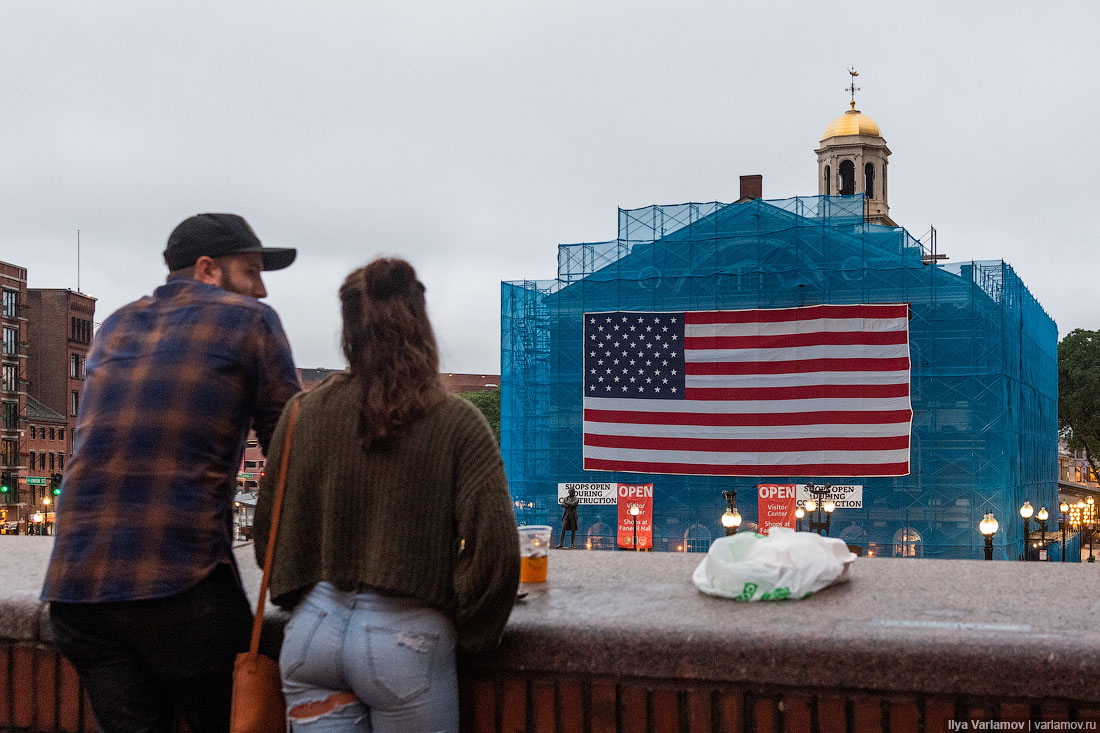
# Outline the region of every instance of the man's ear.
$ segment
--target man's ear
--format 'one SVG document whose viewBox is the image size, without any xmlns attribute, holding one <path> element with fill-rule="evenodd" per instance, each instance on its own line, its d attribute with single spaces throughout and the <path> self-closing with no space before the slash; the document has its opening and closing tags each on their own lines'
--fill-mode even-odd
<svg viewBox="0 0 1100 733">
<path fill-rule="evenodd" d="M 208 256 L 200 256 L 196 261 L 194 267 L 194 279 L 207 284 L 218 285 L 220 278 L 220 267 L 214 259 Z"/>
</svg>

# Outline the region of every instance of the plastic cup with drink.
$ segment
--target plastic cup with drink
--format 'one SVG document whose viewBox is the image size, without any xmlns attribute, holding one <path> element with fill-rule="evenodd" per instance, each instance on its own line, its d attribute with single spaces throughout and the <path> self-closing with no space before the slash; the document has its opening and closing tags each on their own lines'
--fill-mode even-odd
<svg viewBox="0 0 1100 733">
<path fill-rule="evenodd" d="M 521 569 L 520 581 L 524 583 L 545 582 L 547 577 L 548 563 L 548 554 L 550 546 L 552 527 L 545 525 L 526 525 L 518 528 L 520 549 Z"/>
</svg>

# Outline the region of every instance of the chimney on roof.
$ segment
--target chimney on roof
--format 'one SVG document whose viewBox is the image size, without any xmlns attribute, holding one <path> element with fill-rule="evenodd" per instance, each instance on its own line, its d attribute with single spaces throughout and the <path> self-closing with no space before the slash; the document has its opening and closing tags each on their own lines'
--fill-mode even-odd
<svg viewBox="0 0 1100 733">
<path fill-rule="evenodd" d="M 754 175 L 744 175 L 740 176 L 740 201 L 749 200 L 762 198 L 762 175 L 756 174 Z"/>
</svg>

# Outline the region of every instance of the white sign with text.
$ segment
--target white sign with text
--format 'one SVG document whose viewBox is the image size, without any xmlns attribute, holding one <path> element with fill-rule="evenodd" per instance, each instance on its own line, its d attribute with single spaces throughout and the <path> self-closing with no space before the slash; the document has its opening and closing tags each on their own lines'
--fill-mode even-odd
<svg viewBox="0 0 1100 733">
<path fill-rule="evenodd" d="M 829 489 L 828 498 L 833 500 L 838 508 L 863 508 L 863 485 L 832 485 Z M 807 499 L 814 498 L 806 489 L 806 484 L 796 484 L 796 500 L 797 506 L 802 507 Z M 819 490 L 823 488 L 825 484 L 815 484 L 815 488 Z M 827 498 L 823 494 L 822 501 Z"/>
<path fill-rule="evenodd" d="M 558 504 L 568 495 L 569 488 L 574 489 L 577 497 L 580 501 L 580 505 L 616 505 L 618 501 L 618 483 L 558 483 Z"/>
</svg>

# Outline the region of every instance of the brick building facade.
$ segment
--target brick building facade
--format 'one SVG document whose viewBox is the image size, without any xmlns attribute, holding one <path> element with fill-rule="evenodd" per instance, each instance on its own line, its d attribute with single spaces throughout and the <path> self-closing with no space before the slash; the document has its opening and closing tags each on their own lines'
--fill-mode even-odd
<svg viewBox="0 0 1100 733">
<path fill-rule="evenodd" d="M 27 517 L 53 508 L 42 500 L 51 497 L 51 476 L 63 473 L 67 457 L 72 454 L 73 430 L 83 384 L 85 363 L 93 332 L 95 299 L 66 289 L 36 289 L 27 287 L 27 269 L 0 261 L 0 293 L 2 297 L 2 329 L 0 395 L 0 461 L 10 489 L 0 501 L 0 529 L 11 531 L 16 523 L 21 523 L 20 531 L 27 531 Z"/>
<path fill-rule="evenodd" d="M 40 477 L 48 477 L 55 473 L 63 473 L 67 456 L 71 454 L 71 446 L 69 420 L 66 416 L 48 407 L 32 396 L 28 394 L 26 416 L 27 474 Z"/>
<path fill-rule="evenodd" d="M 0 261 L 0 293 L 2 297 L 2 309 L 0 313 L 3 340 L 0 346 L 0 442 L 0 468 L 8 479 L 8 491 L 0 501 L 0 516 L 6 521 L 19 501 L 19 494 L 26 471 L 24 458 L 27 450 L 25 439 L 27 396 L 27 341 L 26 292 L 27 272 L 24 267 Z"/>
<path fill-rule="evenodd" d="M 31 288 L 27 290 L 28 313 L 30 321 L 28 379 L 28 391 L 45 406 L 65 416 L 68 423 L 66 434 L 68 443 L 66 453 L 71 454 L 77 413 L 84 382 L 86 361 L 92 338 L 95 307 L 95 298 L 66 289 L 43 289 Z"/>
</svg>

